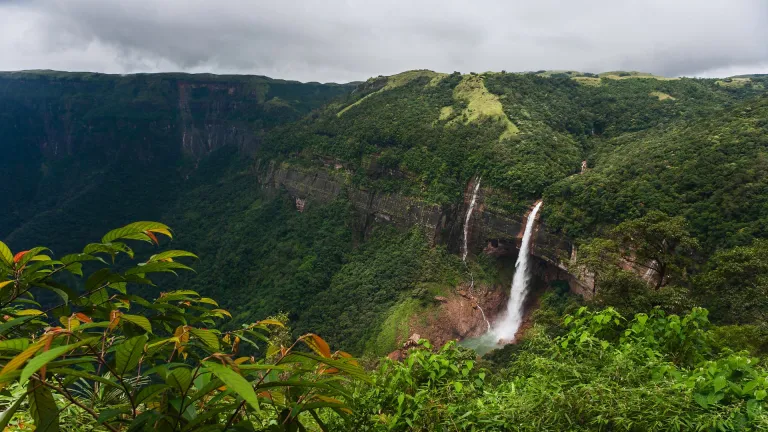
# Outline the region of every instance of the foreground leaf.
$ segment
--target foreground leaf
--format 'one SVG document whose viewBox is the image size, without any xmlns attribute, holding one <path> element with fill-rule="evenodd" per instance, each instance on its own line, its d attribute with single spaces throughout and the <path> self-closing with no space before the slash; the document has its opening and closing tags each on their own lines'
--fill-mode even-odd
<svg viewBox="0 0 768 432">
<path fill-rule="evenodd" d="M 11 406 L 0 415 L 0 430 L 5 431 L 9 422 L 21 404 L 24 400 L 26 395 L 23 395 L 16 400 Z"/>
<path fill-rule="evenodd" d="M 76 343 L 51 349 L 40 354 L 29 361 L 23 370 L 20 379 L 21 381 L 25 381 L 31 377 L 32 375 L 54 359 L 81 346 L 87 345 L 99 339 L 99 337 L 94 337 L 92 338 L 85 339 Z"/>
<path fill-rule="evenodd" d="M 35 380 L 30 380 L 28 385 L 29 393 L 29 410 L 35 422 L 36 428 L 36 432 L 59 432 L 59 411 L 50 389 L 44 386 L 39 382 Z"/>
<path fill-rule="evenodd" d="M 145 345 L 148 339 L 146 335 L 141 335 L 129 339 L 116 347 L 116 372 L 120 377 L 131 371 L 136 367 L 137 367 L 144 352 Z"/>
<path fill-rule="evenodd" d="M 226 385 L 228 389 L 234 392 L 244 399 L 258 414 L 261 411 L 257 396 L 251 384 L 242 376 L 233 370 L 221 364 L 209 361 L 203 363 L 206 368 L 222 381 Z"/>
</svg>

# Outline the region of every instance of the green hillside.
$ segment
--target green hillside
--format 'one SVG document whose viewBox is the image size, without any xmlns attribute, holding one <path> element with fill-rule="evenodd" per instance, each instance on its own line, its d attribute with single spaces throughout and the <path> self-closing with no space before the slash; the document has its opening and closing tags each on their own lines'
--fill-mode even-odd
<svg viewBox="0 0 768 432">
<path fill-rule="evenodd" d="M 116 368 L 117 355 L 148 359 L 147 384 L 99 367 L 57 365 L 49 375 L 57 399 L 33 392 L 20 421 L 43 421 L 35 404 L 73 402 L 65 390 L 81 377 L 90 389 L 97 382 L 129 395 L 119 401 L 96 399 L 89 405 L 112 430 L 122 430 L 146 408 L 146 429 L 170 430 L 308 430 L 758 430 L 768 425 L 765 358 L 768 353 L 768 247 L 768 77 L 760 75 L 722 79 L 670 79 L 637 72 L 580 73 L 571 71 L 463 74 L 417 70 L 352 84 L 299 83 L 262 77 L 172 74 L 110 75 L 40 71 L 0 73 L 0 239 L 0 258 L 1 366 L 31 347 L 56 328 L 115 347 L 100 354 L 55 341 L 48 345 Z M 479 312 L 493 320 L 504 312 L 527 210 L 540 198 L 544 202 L 535 234 L 530 296 L 520 340 L 481 357 L 451 342 L 443 348 L 412 340 L 412 351 L 399 350 L 413 333 L 442 341 L 472 337 Z M 19 370 L 0 372 L 4 410 L 27 391 L 18 376 L 47 383 L 45 367 L 27 375 Z M 172 242 L 162 227 L 122 232 L 143 265 L 101 235 L 131 222 L 158 220 L 173 228 Z M 480 197 L 470 224 L 467 263 L 460 256 L 472 186 L 481 179 Z M 72 409 L 60 415 L 85 431 L 94 420 Z M 156 389 L 139 410 L 132 386 Z M 362 359 L 356 365 L 327 350 L 324 342 Z M 192 251 L 199 259 L 183 254 L 153 255 L 164 249 Z M 252 396 L 230 371 L 263 393 Z M 61 258 L 92 242 L 84 255 Z M 129 317 L 118 328 L 114 310 Z"/>
</svg>

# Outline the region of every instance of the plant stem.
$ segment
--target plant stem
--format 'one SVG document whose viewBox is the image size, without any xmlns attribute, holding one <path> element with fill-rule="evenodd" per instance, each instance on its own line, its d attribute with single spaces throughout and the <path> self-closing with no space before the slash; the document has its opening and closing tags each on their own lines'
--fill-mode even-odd
<svg viewBox="0 0 768 432">
<path fill-rule="evenodd" d="M 65 389 L 40 380 L 39 378 L 33 376 L 33 378 L 42 385 L 51 389 L 57 392 L 62 395 L 73 404 L 85 411 L 98 421 L 99 414 L 90 408 L 86 406 L 81 403 Z M 119 430 L 105 422 L 101 424 L 108 429 L 113 432 L 119 432 Z"/>
</svg>

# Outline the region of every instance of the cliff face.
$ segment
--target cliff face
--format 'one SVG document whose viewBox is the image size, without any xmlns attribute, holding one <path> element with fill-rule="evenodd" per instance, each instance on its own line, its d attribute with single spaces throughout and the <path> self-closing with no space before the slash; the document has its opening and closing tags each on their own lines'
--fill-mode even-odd
<svg viewBox="0 0 768 432">
<path fill-rule="evenodd" d="M 246 153 L 256 150 L 264 133 L 278 125 L 298 120 L 311 111 L 350 91 L 355 86 L 284 81 L 255 76 L 229 76 L 174 74 L 143 74 L 126 76 L 46 71 L 0 73 L 0 207 L 4 209 L 0 217 L 0 238 L 4 238 L 52 209 L 70 216 L 72 208 L 99 208 L 97 204 L 84 203 L 83 199 L 100 195 L 102 202 L 109 202 L 115 217 L 106 221 L 110 227 L 123 222 L 122 215 L 153 216 L 162 202 L 147 202 L 164 192 L 171 193 L 168 185 L 182 180 L 204 157 L 223 147 L 235 147 Z M 78 216 L 80 224 L 102 227 L 97 221 L 105 218 L 89 214 Z M 153 191 L 132 197 L 133 203 L 124 202 L 128 188 L 135 191 Z M 131 213 L 130 208 L 139 205 L 153 207 L 145 212 Z M 43 237 L 51 232 L 38 230 Z"/>
<path fill-rule="evenodd" d="M 358 227 L 365 235 L 374 223 L 389 223 L 401 228 L 408 228 L 418 224 L 431 233 L 431 243 L 446 244 L 451 251 L 458 253 L 463 241 L 463 226 L 472 191 L 468 191 L 462 204 L 454 206 L 440 206 L 397 194 L 384 194 L 356 188 L 347 184 L 345 171 L 339 167 L 334 170 L 304 169 L 262 161 L 256 167 L 259 184 L 268 189 L 284 189 L 294 197 L 300 210 L 315 203 L 328 203 L 341 196 L 347 197 L 358 212 Z M 483 253 L 498 256 L 517 255 L 524 229 L 524 218 L 510 216 L 483 205 L 484 189 L 480 188 L 477 200 L 478 204 L 469 222 L 468 249 L 470 254 Z M 586 283 L 568 273 L 568 264 L 572 257 L 573 247 L 569 240 L 550 232 L 545 225 L 538 224 L 532 249 L 533 255 L 539 258 L 535 271 L 547 280 L 564 279 L 569 281 L 572 291 L 585 295 Z"/>
<path fill-rule="evenodd" d="M 211 151 L 226 145 L 235 145 L 241 148 L 253 148 L 263 132 L 277 125 L 297 120 L 310 111 L 351 90 L 353 86 L 344 85 L 292 82 L 253 76 L 229 76 L 174 74 L 145 74 L 124 76 L 112 75 L 34 71 L 30 72 L 0 73 L 0 136 L 5 138 L 0 145 L 17 148 L 21 145 L 36 149 L 42 157 L 52 158 L 72 156 L 105 157 L 110 160 L 122 152 L 124 156 L 144 160 L 171 152 L 176 154 L 180 152 L 198 159 Z"/>
</svg>

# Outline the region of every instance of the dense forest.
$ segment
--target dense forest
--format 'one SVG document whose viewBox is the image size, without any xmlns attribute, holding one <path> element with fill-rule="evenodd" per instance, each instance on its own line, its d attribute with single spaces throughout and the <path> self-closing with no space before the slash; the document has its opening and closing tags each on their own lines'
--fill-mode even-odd
<svg viewBox="0 0 768 432">
<path fill-rule="evenodd" d="M 344 85 L 282 81 L 261 77 L 169 74 L 119 76 L 45 71 L 0 74 L 0 171 L 0 304 L 1 426 L 16 430 L 162 430 L 759 430 L 767 427 L 768 349 L 768 76 L 717 79 L 667 78 L 628 72 L 597 74 L 566 72 L 447 74 L 421 70 Z M 524 327 L 514 344 L 500 345 L 483 356 L 452 340 L 473 336 L 454 315 L 485 308 L 491 321 L 503 314 L 517 254 L 515 244 L 521 222 L 538 199 L 543 199 L 538 238 L 556 239 L 552 251 L 534 243 L 533 289 Z M 474 218 L 465 217 L 477 181 L 480 199 Z M 461 261 L 462 241 L 468 242 L 468 260 Z"/>
</svg>

